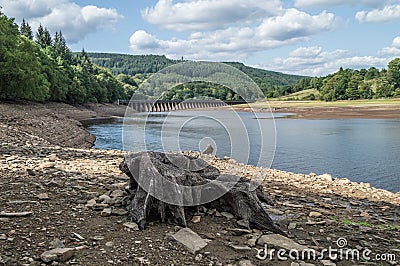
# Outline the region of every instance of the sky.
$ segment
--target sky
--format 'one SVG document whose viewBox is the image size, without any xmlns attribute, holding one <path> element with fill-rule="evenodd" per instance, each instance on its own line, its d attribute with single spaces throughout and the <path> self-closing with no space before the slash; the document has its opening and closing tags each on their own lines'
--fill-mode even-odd
<svg viewBox="0 0 400 266">
<path fill-rule="evenodd" d="M 60 29 L 73 51 L 108 52 L 130 54 L 154 54 L 165 55 L 170 58 L 205 61 L 231 61 L 242 62 L 247 65 L 286 73 L 313 76 L 321 76 L 336 72 L 340 67 L 357 69 L 373 67 L 386 68 L 389 61 L 400 56 L 400 0 L 114 0 L 110 1 L 100 0 L 0 0 L 1 9 L 7 16 L 16 18 L 16 22 L 20 23 L 23 18 L 31 25 L 35 33 L 40 23 L 53 34 Z"/>
</svg>

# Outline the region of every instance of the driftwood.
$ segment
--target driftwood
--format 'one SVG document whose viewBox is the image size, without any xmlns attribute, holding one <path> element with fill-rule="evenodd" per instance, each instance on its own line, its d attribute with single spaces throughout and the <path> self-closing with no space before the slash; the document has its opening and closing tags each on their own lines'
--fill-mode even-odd
<svg viewBox="0 0 400 266">
<path fill-rule="evenodd" d="M 14 213 L 0 212 L 0 217 L 24 217 L 28 216 L 32 214 L 32 212 L 18 212 Z"/>
<path fill-rule="evenodd" d="M 266 230 L 285 235 L 283 231 L 275 224 L 262 206 L 262 202 L 273 205 L 265 193 L 262 186 L 247 179 L 229 175 L 221 175 L 218 170 L 201 159 L 179 154 L 167 154 L 155 152 L 141 152 L 129 154 L 120 165 L 120 170 L 130 177 L 130 187 L 129 194 L 126 204 L 130 218 L 138 224 L 140 229 L 144 229 L 147 220 L 157 216 L 163 222 L 169 221 L 186 227 L 186 214 L 195 212 L 200 205 L 216 209 L 220 212 L 224 211 L 233 213 L 236 217 L 247 221 L 250 227 Z"/>
</svg>

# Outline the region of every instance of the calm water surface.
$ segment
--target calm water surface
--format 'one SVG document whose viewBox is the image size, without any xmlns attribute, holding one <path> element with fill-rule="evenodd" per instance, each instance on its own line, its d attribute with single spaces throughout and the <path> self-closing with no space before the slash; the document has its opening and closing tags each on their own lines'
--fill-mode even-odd
<svg viewBox="0 0 400 266">
<path fill-rule="evenodd" d="M 194 111 L 162 113 L 148 115 L 142 113 L 126 120 L 125 127 L 121 118 L 113 123 L 89 126 L 88 130 L 97 137 L 95 148 L 110 149 L 120 149 L 140 151 L 145 150 L 201 150 L 209 143 L 217 147 L 216 154 L 221 157 L 226 156 L 231 156 L 240 162 L 257 165 L 276 168 L 282 170 L 306 174 L 313 172 L 318 174 L 329 173 L 334 177 L 346 177 L 353 181 L 370 183 L 374 186 L 396 192 L 400 191 L 400 120 L 348 119 L 313 120 L 282 118 L 287 114 L 274 114 L 275 120 L 271 120 L 271 115 L 266 113 L 253 114 L 249 113 L 238 113 L 241 121 L 223 111 L 213 112 L 199 115 Z M 122 136 L 126 140 L 123 146 Z M 276 124 L 276 135 L 273 129 Z M 196 119 L 190 118 L 197 115 Z"/>
</svg>

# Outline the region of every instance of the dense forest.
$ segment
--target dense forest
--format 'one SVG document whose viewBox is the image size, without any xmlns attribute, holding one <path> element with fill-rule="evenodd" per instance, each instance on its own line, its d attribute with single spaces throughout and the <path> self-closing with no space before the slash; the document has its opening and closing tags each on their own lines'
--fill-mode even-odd
<svg viewBox="0 0 400 266">
<path fill-rule="evenodd" d="M 133 88 L 130 84 L 117 79 L 108 69 L 99 67 L 92 63 L 85 51 L 74 55 L 67 46 L 61 31 L 55 33 L 53 39 L 48 30 L 40 25 L 35 36 L 29 24 L 23 20 L 20 27 L 15 23 L 13 18 L 9 18 L 4 14 L 0 12 L 0 100 L 10 100 L 53 101 L 72 103 L 97 102 L 113 102 L 119 99 L 125 99 L 129 97 Z"/>
<path fill-rule="evenodd" d="M 340 68 L 336 73 L 323 77 L 305 78 L 299 81 L 293 88 L 292 92 L 295 92 L 310 89 L 314 89 L 319 93 L 319 97 L 309 97 L 327 101 L 365 99 L 399 97 L 400 95 L 400 57 L 389 62 L 388 69 L 379 70 L 374 67 L 367 69 L 356 70 Z"/>
<path fill-rule="evenodd" d="M 166 67 L 182 62 L 182 60 L 173 60 L 169 59 L 164 56 L 154 55 L 130 55 L 103 53 L 89 53 L 88 55 L 93 62 L 98 65 L 110 69 L 113 74 L 121 74 L 133 76 L 137 79 L 143 79 L 142 76 L 157 72 Z M 291 89 L 303 76 L 290 75 L 246 66 L 242 63 L 234 62 L 223 62 L 242 71 L 255 81 L 255 82 L 267 97 L 283 95 L 291 93 Z M 219 99 L 221 95 L 229 95 L 233 93 L 226 90 L 223 93 L 220 86 L 216 88 L 213 88 L 221 92 L 211 95 L 211 96 Z M 174 97 L 179 99 L 184 98 L 180 92 L 182 90 L 182 86 L 178 86 L 176 95 L 170 92 L 168 94 L 170 98 Z M 205 87 L 204 95 L 209 97 L 209 85 L 201 84 L 201 87 Z M 194 87 L 191 85 L 185 87 L 186 89 Z M 200 93 L 199 88 L 197 88 L 197 93 Z"/>
</svg>

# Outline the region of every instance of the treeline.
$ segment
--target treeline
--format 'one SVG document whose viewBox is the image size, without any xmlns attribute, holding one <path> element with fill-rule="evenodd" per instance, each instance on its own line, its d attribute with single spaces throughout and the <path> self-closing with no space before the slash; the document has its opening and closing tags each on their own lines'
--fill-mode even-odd
<svg viewBox="0 0 400 266">
<path fill-rule="evenodd" d="M 314 98 L 327 101 L 383 98 L 400 97 L 400 57 L 389 62 L 388 69 L 379 70 L 374 67 L 367 69 L 356 70 L 340 68 L 336 73 L 322 77 L 304 78 L 300 80 L 293 86 L 286 88 L 291 93 L 309 89 L 316 89 L 319 93 L 319 97 L 309 97 L 312 99 Z"/>
<path fill-rule="evenodd" d="M 177 86 L 172 89 L 167 91 L 161 96 L 161 100 L 176 100 L 199 99 L 205 100 L 210 99 L 218 99 L 230 101 L 233 100 L 243 100 L 238 94 L 227 88 L 221 85 L 211 83 L 203 82 L 192 82 L 194 83 L 182 84 Z"/>
<path fill-rule="evenodd" d="M 52 39 L 48 30 L 40 26 L 34 36 L 30 25 L 23 20 L 19 28 L 13 18 L 9 18 L 4 14 L 0 12 L 0 100 L 13 100 L 17 99 L 35 101 L 53 101 L 70 103 L 101 102 L 113 102 L 119 99 L 128 99 L 135 87 L 129 83 L 129 77 L 126 83 L 114 77 L 110 71 L 93 64 L 85 51 L 74 55 L 68 47 L 61 31 L 56 33 Z"/>
<path fill-rule="evenodd" d="M 94 63 L 105 68 L 109 69 L 112 73 L 116 75 L 120 74 L 124 74 L 132 76 L 139 74 L 152 74 L 157 72 L 167 67 L 183 61 L 169 59 L 165 56 L 159 55 L 128 55 L 124 54 L 102 53 L 89 53 L 88 55 Z"/>
</svg>

